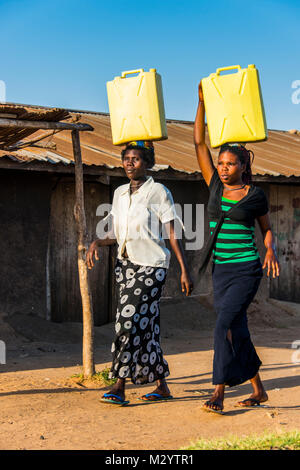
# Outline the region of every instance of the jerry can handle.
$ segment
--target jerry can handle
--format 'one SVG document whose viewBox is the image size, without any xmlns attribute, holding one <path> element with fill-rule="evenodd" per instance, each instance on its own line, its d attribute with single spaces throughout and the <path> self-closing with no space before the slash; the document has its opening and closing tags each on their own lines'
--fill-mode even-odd
<svg viewBox="0 0 300 470">
<path fill-rule="evenodd" d="M 138 70 L 134 70 L 122 72 L 121 78 L 125 78 L 126 76 L 126 75 L 130 74 L 139 73 L 143 73 L 144 71 L 144 69 L 136 69 Z"/>
<path fill-rule="evenodd" d="M 236 69 L 241 70 L 241 66 L 239 65 L 233 65 L 235 66 L 230 66 L 218 68 L 216 71 L 216 74 L 219 75 L 221 71 Z"/>
</svg>

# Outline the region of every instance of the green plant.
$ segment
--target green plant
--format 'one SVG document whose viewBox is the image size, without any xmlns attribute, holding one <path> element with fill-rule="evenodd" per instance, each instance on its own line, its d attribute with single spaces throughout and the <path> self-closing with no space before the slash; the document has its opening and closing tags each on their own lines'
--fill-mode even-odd
<svg viewBox="0 0 300 470">
<path fill-rule="evenodd" d="M 86 378 L 84 377 L 83 373 L 73 374 L 70 378 L 74 378 L 78 381 L 76 382 L 82 383 L 86 380 L 91 380 L 103 384 L 107 386 L 111 386 L 116 383 L 117 379 L 110 379 L 109 376 L 110 368 L 106 368 L 101 371 L 99 371 L 94 374 L 90 377 Z"/>
<path fill-rule="evenodd" d="M 300 450 L 300 432 L 296 430 L 293 431 L 286 432 L 268 433 L 266 432 L 260 436 L 256 435 L 239 437 L 238 436 L 230 435 L 226 437 L 214 439 L 213 440 L 201 439 L 187 447 L 183 450 Z"/>
<path fill-rule="evenodd" d="M 95 373 L 92 378 L 93 380 L 98 381 L 108 386 L 110 386 L 116 383 L 117 379 L 110 379 L 109 376 L 110 369 L 108 368 L 106 368 L 101 371 Z"/>
</svg>

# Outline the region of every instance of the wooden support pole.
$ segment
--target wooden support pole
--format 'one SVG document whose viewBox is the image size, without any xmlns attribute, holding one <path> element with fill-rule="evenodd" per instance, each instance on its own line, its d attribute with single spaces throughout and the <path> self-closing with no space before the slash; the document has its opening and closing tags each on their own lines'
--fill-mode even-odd
<svg viewBox="0 0 300 470">
<path fill-rule="evenodd" d="M 72 139 L 75 164 L 75 186 L 76 200 L 74 208 L 74 214 L 76 222 L 78 237 L 78 266 L 80 289 L 82 301 L 83 317 L 83 373 L 85 377 L 92 376 L 95 372 L 93 346 L 93 333 L 94 327 L 92 301 L 88 276 L 88 270 L 85 257 L 87 248 L 87 233 L 84 203 L 84 196 L 83 173 L 81 153 L 79 131 L 74 129 L 72 132 Z"/>
</svg>

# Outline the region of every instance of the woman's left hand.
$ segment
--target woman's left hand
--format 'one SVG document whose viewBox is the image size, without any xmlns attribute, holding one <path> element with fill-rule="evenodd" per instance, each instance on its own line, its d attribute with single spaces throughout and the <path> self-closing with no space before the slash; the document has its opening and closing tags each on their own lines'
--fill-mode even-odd
<svg viewBox="0 0 300 470">
<path fill-rule="evenodd" d="M 193 283 L 191 278 L 189 274 L 186 270 L 183 270 L 181 274 L 181 285 L 183 294 L 185 292 L 186 292 L 186 296 L 189 296 L 191 293 L 193 289 Z"/>
<path fill-rule="evenodd" d="M 280 266 L 276 255 L 273 249 L 274 248 L 269 248 L 266 253 L 264 262 L 263 267 L 264 270 L 267 266 L 267 276 L 269 277 L 271 269 L 272 267 L 273 274 L 273 278 L 274 278 L 280 274 Z"/>
</svg>

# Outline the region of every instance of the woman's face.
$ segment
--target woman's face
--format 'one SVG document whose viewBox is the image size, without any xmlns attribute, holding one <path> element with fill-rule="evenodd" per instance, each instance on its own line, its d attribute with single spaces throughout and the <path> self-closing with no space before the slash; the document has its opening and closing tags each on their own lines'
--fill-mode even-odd
<svg viewBox="0 0 300 470">
<path fill-rule="evenodd" d="M 132 149 L 127 151 L 122 159 L 123 167 L 128 178 L 131 180 L 139 179 L 145 176 L 146 171 L 147 167 L 146 163 L 141 156 L 141 152 L 137 149 Z"/>
<path fill-rule="evenodd" d="M 225 151 L 219 156 L 217 170 L 222 183 L 229 184 L 240 184 L 242 181 L 242 175 L 246 168 L 245 164 L 242 164 L 237 156 L 229 151 Z"/>
</svg>

